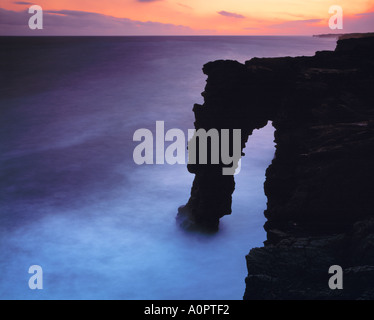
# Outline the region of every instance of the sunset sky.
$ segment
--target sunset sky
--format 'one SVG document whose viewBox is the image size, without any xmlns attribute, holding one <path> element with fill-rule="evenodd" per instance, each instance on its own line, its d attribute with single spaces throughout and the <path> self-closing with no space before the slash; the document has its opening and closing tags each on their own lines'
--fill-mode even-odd
<svg viewBox="0 0 374 320">
<path fill-rule="evenodd" d="M 33 2 L 2 0 L 0 6 L 0 35 L 39 34 L 74 35 L 306 35 L 322 33 L 374 32 L 374 0 L 341 0 L 337 1 L 323 0 L 105 0 L 40 0 Z M 40 5 L 43 9 L 43 30 L 29 30 L 28 25 L 28 20 L 31 15 L 27 11 L 32 4 Z M 328 11 L 331 5 L 338 5 L 342 7 L 344 12 L 343 21 L 343 30 L 329 30 L 328 21 L 331 15 Z"/>
</svg>

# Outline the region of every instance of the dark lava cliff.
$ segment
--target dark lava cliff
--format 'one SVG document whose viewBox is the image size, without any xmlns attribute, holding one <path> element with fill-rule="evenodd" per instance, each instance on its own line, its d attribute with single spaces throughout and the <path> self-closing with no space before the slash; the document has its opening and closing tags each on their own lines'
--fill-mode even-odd
<svg viewBox="0 0 374 320">
<path fill-rule="evenodd" d="M 253 248 L 246 257 L 248 270 L 244 299 L 374 299 L 374 169 L 374 36 L 365 38 L 339 40 L 335 51 L 317 52 L 314 57 L 254 58 L 243 64 L 233 61 L 217 61 L 206 64 L 202 70 L 208 77 L 204 95 L 204 105 L 194 105 L 195 128 L 242 129 L 242 148 L 254 129 L 264 127 L 270 119 L 275 129 L 276 150 L 274 159 L 266 171 L 265 191 L 268 201 L 265 213 L 267 238 L 262 248 Z M 223 176 L 220 165 L 188 165 L 189 171 L 195 174 L 190 198 L 187 204 L 179 209 L 178 220 L 186 227 L 196 226 L 216 230 L 220 217 L 231 213 L 231 196 L 235 187 L 234 176 Z M 328 271 L 331 265 L 340 265 L 343 270 L 343 289 L 331 290 L 327 284 L 331 275 Z"/>
</svg>

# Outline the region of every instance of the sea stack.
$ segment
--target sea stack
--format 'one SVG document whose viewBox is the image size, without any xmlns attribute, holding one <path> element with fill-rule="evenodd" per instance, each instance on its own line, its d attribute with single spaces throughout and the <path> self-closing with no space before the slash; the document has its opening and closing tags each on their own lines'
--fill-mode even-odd
<svg viewBox="0 0 374 320">
<path fill-rule="evenodd" d="M 267 238 L 262 248 L 252 248 L 246 258 L 248 270 L 244 299 L 374 299 L 374 200 L 372 184 L 374 180 L 374 36 L 346 38 L 337 41 L 336 51 L 321 51 L 310 57 L 254 58 L 242 64 L 235 61 L 216 61 L 207 63 L 202 70 L 208 76 L 204 96 L 204 105 L 194 105 L 195 129 L 242 129 L 242 149 L 254 130 L 263 127 L 271 120 L 275 130 L 276 151 L 274 159 L 266 171 L 264 190 L 268 200 L 265 212 Z M 187 167 L 195 176 L 188 203 L 179 209 L 178 219 L 185 226 L 216 230 L 221 217 L 231 213 L 231 197 L 235 187 L 234 176 L 223 176 L 219 165 L 195 165 Z M 344 288 L 333 290 L 327 285 L 330 277 L 329 268 L 334 265 L 342 266 L 344 281 Z"/>
</svg>

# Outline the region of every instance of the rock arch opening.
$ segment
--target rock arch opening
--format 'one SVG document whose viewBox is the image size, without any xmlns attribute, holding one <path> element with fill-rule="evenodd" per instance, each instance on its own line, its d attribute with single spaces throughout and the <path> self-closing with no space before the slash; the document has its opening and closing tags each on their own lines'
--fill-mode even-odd
<svg viewBox="0 0 374 320">
<path fill-rule="evenodd" d="M 373 264 L 372 256 L 373 246 L 367 245 L 372 234 L 374 200 L 372 196 L 373 162 L 373 107 L 374 103 L 372 86 L 374 38 L 370 35 L 366 37 L 339 40 L 335 51 L 317 52 L 314 57 L 254 58 L 244 64 L 234 61 L 217 61 L 206 64 L 202 70 L 208 77 L 203 97 L 204 105 L 194 105 L 195 129 L 225 128 L 242 130 L 242 148 L 254 129 L 263 128 L 269 120 L 274 124 L 276 151 L 271 165 L 267 168 L 264 189 L 267 199 L 265 231 L 267 236 L 264 247 L 252 249 L 247 257 L 248 274 L 244 299 L 291 299 L 332 298 L 331 291 L 326 284 L 325 278 L 330 264 L 342 266 L 347 272 L 346 276 L 354 283 L 361 277 L 368 279 L 364 274 Z M 217 167 L 196 165 L 188 168 L 195 176 L 188 203 L 179 210 L 179 216 L 187 216 L 198 225 L 214 229 L 218 227 L 217 221 L 223 216 L 231 213 L 232 194 L 235 188 L 234 176 L 223 176 Z M 366 280 L 360 288 L 356 287 L 333 297 L 353 299 L 371 296 L 373 291 Z"/>
</svg>

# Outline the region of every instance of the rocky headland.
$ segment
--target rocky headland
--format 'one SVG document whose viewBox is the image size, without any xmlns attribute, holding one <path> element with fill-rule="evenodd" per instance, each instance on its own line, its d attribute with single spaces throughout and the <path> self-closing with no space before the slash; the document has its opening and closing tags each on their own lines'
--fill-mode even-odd
<svg viewBox="0 0 374 320">
<path fill-rule="evenodd" d="M 241 129 L 243 149 L 253 130 L 264 127 L 271 120 L 275 130 L 276 149 L 274 159 L 266 171 L 264 190 L 268 200 L 265 212 L 267 238 L 263 247 L 251 249 L 246 258 L 248 270 L 244 299 L 374 299 L 374 196 L 373 191 L 374 169 L 374 36 L 338 39 L 335 51 L 321 51 L 310 57 L 254 58 L 242 64 L 235 61 L 216 61 L 205 64 L 202 71 L 208 76 L 204 96 L 204 105 L 194 105 L 195 128 Z M 184 227 L 217 230 L 220 217 L 231 213 L 231 197 L 235 187 L 234 176 L 224 176 L 221 171 L 222 165 L 195 165 L 188 165 L 188 170 L 195 175 L 188 203 L 179 209 L 177 219 Z M 331 275 L 328 271 L 331 265 L 340 265 L 343 270 L 343 289 L 331 290 L 327 284 Z"/>
</svg>

